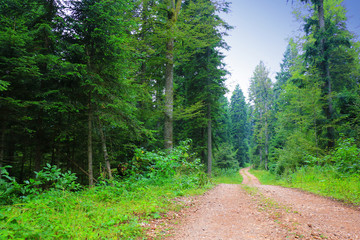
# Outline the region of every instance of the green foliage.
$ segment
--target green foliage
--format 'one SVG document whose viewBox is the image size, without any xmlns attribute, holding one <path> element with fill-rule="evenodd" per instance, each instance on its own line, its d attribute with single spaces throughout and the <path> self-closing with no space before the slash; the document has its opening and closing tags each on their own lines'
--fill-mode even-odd
<svg viewBox="0 0 360 240">
<path fill-rule="evenodd" d="M 343 139 L 339 142 L 339 146 L 335 148 L 335 150 L 332 155 L 332 158 L 338 171 L 342 173 L 349 174 L 356 174 L 360 175 L 360 164 L 359 160 L 360 156 L 360 148 L 357 147 L 353 138 L 349 138 L 351 139 Z"/>
<path fill-rule="evenodd" d="M 0 207 L 0 239 L 7 239 L 15 238 L 20 239 L 99 239 L 99 237 L 109 239 L 141 239 L 145 238 L 145 229 L 149 220 L 166 216 L 166 212 L 170 210 L 177 210 L 181 205 L 171 200 L 179 195 L 178 186 L 171 183 L 161 186 L 150 186 L 145 184 L 139 185 L 130 191 L 125 190 L 125 183 L 118 182 L 117 186 L 97 187 L 87 190 L 75 193 L 71 192 L 54 191 L 50 191 L 27 203 L 10 206 L 4 206 Z M 192 189 L 185 190 L 183 189 L 180 195 L 185 195 L 189 193 L 203 193 L 203 189 L 196 192 Z"/>
<path fill-rule="evenodd" d="M 145 181 L 151 184 L 159 185 L 169 181 L 178 181 L 185 188 L 192 186 L 204 186 L 207 182 L 204 178 L 203 173 L 204 167 L 194 153 L 191 152 L 191 140 L 181 141 L 178 146 L 169 151 L 148 151 L 139 148 L 135 150 L 135 153 L 133 158 L 129 165 L 130 165 L 128 172 L 130 176 L 130 179 L 134 178 Z"/>
<path fill-rule="evenodd" d="M 8 171 L 5 169 L 11 168 L 11 166 L 5 166 L 0 168 L 0 177 L 1 175 L 0 182 L 0 205 L 12 203 L 16 197 L 16 195 L 20 188 L 19 184 L 16 182 L 15 178 L 10 176 Z"/>
<path fill-rule="evenodd" d="M 218 183 L 231 184 L 241 184 L 243 180 L 243 179 L 239 172 L 239 168 L 230 168 L 226 169 L 216 168 L 214 170 L 214 177 L 212 181 L 215 183 L 220 184 Z"/>
<path fill-rule="evenodd" d="M 264 63 L 261 61 L 256 67 L 253 73 L 253 75 L 250 81 L 249 94 L 252 111 L 252 130 L 253 134 L 252 145 L 252 157 L 251 161 L 257 166 L 261 166 L 268 170 L 269 155 L 270 137 L 271 133 L 270 131 L 272 123 L 272 111 L 271 111 L 273 103 L 273 91 L 271 79 L 269 77 L 269 72 L 266 67 Z"/>
<path fill-rule="evenodd" d="M 249 162 L 249 149 L 248 144 L 250 132 L 249 126 L 248 115 L 248 105 L 246 104 L 245 97 L 242 91 L 238 85 L 237 85 L 231 97 L 230 113 L 231 121 L 231 141 L 233 145 L 236 152 L 236 159 L 241 167 L 247 162 Z"/>
<path fill-rule="evenodd" d="M 296 172 L 290 176 L 289 175 L 290 180 L 287 185 L 293 187 L 299 188 L 325 196 L 327 196 L 350 203 L 360 205 L 360 175 L 358 174 L 349 175 L 345 176 L 339 173 L 336 168 L 330 166 L 322 167 L 316 166 L 314 167 L 305 167 Z"/>
<path fill-rule="evenodd" d="M 226 143 L 222 143 L 216 150 L 214 154 L 214 165 L 216 168 L 223 169 L 236 169 L 239 167 L 239 163 L 236 158 L 236 156 L 237 152 L 233 150 L 232 146 L 230 144 Z"/>
<path fill-rule="evenodd" d="M 0 190 L 2 193 L 0 196 L 0 205 L 6 204 L 10 204 L 16 202 L 27 201 L 40 194 L 50 190 L 55 191 L 76 191 L 81 188 L 80 184 L 76 182 L 77 178 L 75 174 L 70 172 L 62 173 L 61 170 L 54 165 L 47 164 L 41 171 L 35 172 L 36 176 L 34 179 L 32 178 L 23 182 L 25 183 L 23 184 L 16 182 L 15 178 L 10 176 L 6 168 L 11 168 L 11 166 L 6 166 L 1 168 Z"/>
<path fill-rule="evenodd" d="M 100 180 L 97 186 L 80 191 L 66 191 L 75 189 L 77 185 L 72 184 L 75 179 L 74 175 L 70 173 L 62 174 L 57 167 L 48 165 L 36 174 L 37 178 L 28 182 L 26 186 L 32 189 L 48 189 L 40 193 L 34 190 L 33 194 L 37 194 L 37 198 L 28 198 L 26 202 L 12 205 L 0 206 L 0 239 L 7 239 L 12 238 L 27 239 L 99 239 L 99 237 L 109 239 L 145 239 L 145 232 L 148 220 L 165 217 L 167 211 L 181 209 L 181 203 L 171 200 L 176 197 L 191 194 L 200 194 L 210 187 L 207 176 L 203 171 L 203 167 L 191 152 L 190 140 L 183 142 L 171 152 L 148 152 L 137 148 L 133 163 L 134 167 L 129 170 L 132 175 L 125 179 L 120 180 L 114 179 L 109 181 Z M 7 172 L 3 170 L 3 176 L 8 176 Z M 9 182 L 14 179 L 8 177 Z"/>
<path fill-rule="evenodd" d="M 317 157 L 309 155 L 307 157 L 306 164 L 311 167 L 318 166 L 332 167 L 340 174 L 348 176 L 355 175 L 360 175 L 360 164 L 359 160 L 360 154 L 360 148 L 355 144 L 355 140 L 352 138 L 341 138 L 338 142 L 336 148 L 327 155 L 323 157 Z"/>
<path fill-rule="evenodd" d="M 332 197 L 339 200 L 358 205 L 360 205 L 360 186 L 359 182 L 360 178 L 359 162 L 360 150 L 354 143 L 354 139 L 348 139 L 344 138 L 339 140 L 337 147 L 327 155 L 320 157 L 316 157 L 309 155 L 303 156 L 304 163 L 305 165 L 292 170 L 279 171 L 278 168 L 282 165 L 277 165 L 272 171 L 268 172 L 266 171 L 252 170 L 252 173 L 257 176 L 262 184 L 267 184 L 280 185 L 290 187 L 300 188 L 320 195 Z"/>
<path fill-rule="evenodd" d="M 36 177 L 33 179 L 26 180 L 21 190 L 22 194 L 27 195 L 38 194 L 46 190 L 54 190 L 71 191 L 75 191 L 80 189 L 80 184 L 76 182 L 77 178 L 75 174 L 70 171 L 63 173 L 61 171 L 58 167 L 54 165 L 47 164 L 41 171 L 35 173 Z"/>
</svg>

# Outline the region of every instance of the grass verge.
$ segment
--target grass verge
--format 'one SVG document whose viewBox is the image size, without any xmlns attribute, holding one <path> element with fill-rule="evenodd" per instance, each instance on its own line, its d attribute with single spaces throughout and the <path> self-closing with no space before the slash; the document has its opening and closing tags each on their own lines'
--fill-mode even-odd
<svg viewBox="0 0 360 240">
<path fill-rule="evenodd" d="M 149 220 L 163 217 L 169 210 L 179 210 L 179 204 L 171 200 L 179 196 L 194 195 L 201 194 L 211 187 L 209 185 L 203 188 L 192 188 L 181 190 L 178 187 L 170 182 L 161 186 L 149 186 L 143 185 L 139 186 L 135 189 L 127 190 L 125 186 L 122 188 L 109 186 L 105 187 L 97 187 L 76 193 L 72 192 L 52 191 L 45 193 L 26 203 L 4 206 L 0 206 L 0 239 L 146 239 L 145 232 L 145 228 L 146 224 Z"/>
<path fill-rule="evenodd" d="M 262 184 L 269 185 L 278 185 L 286 187 L 297 188 L 323 196 L 332 198 L 340 201 L 358 206 L 360 205 L 360 175 L 345 175 L 341 174 L 334 169 L 329 167 L 320 167 L 310 167 L 302 168 L 295 172 L 285 177 L 281 178 L 267 171 L 261 170 L 253 170 L 249 171 L 256 176 Z"/>
</svg>

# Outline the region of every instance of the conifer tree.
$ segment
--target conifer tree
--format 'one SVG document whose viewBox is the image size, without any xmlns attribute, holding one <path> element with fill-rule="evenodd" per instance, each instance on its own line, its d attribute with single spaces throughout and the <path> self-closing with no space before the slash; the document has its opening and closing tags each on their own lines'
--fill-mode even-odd
<svg viewBox="0 0 360 240">
<path fill-rule="evenodd" d="M 249 160 L 248 151 L 248 138 L 249 134 L 248 119 L 248 108 L 242 91 L 239 85 L 237 85 L 231 97 L 230 114 L 232 127 L 231 132 L 231 137 L 234 148 L 236 152 L 235 158 L 238 162 L 239 166 L 243 166 Z"/>
<path fill-rule="evenodd" d="M 258 158 L 257 160 L 253 159 L 253 163 L 254 162 L 261 165 L 266 169 L 268 169 L 268 164 L 270 136 L 270 130 L 271 118 L 272 116 L 271 111 L 273 104 L 273 94 L 272 83 L 269 77 L 269 73 L 265 66 L 262 60 L 256 67 L 250 82 L 249 95 L 251 104 L 253 105 L 253 113 L 252 117 L 254 118 L 254 133 L 255 149 L 253 150 Z"/>
</svg>

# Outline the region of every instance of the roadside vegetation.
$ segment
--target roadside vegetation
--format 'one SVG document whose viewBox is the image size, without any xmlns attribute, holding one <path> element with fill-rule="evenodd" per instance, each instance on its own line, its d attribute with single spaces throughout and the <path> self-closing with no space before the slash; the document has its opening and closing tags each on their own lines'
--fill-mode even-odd
<svg viewBox="0 0 360 240">
<path fill-rule="evenodd" d="M 269 72 L 264 63 L 260 63 L 256 68 L 250 82 L 249 97 L 252 111 L 251 120 L 250 161 L 255 169 L 268 171 L 252 171 L 263 184 L 276 184 L 284 186 L 299 188 L 360 206 L 360 138 L 360 120 L 359 55 L 360 51 L 358 38 L 348 30 L 346 12 L 342 0 L 312 1 L 301 0 L 308 5 L 297 10 L 298 19 L 303 26 L 303 31 L 299 32 L 299 36 L 290 40 L 274 82 L 270 79 Z"/>
<path fill-rule="evenodd" d="M 145 233 L 150 220 L 166 217 L 167 212 L 180 210 L 183 206 L 181 202 L 175 200 L 179 197 L 202 194 L 213 187 L 215 183 L 241 183 L 242 179 L 237 170 L 214 169 L 214 178 L 210 181 L 208 177 L 204 172 L 204 167 L 191 151 L 190 140 L 182 142 L 170 152 L 158 151 L 147 151 L 143 149 L 136 149 L 133 162 L 126 171 L 123 177 L 116 175 L 111 180 L 100 177 L 94 187 L 85 188 L 78 183 L 76 175 L 70 172 L 63 172 L 60 168 L 48 164 L 40 171 L 35 173 L 35 177 L 20 184 L 7 171 L 8 167 L 2 167 L 0 182 L 0 239 L 146 239 Z"/>
<path fill-rule="evenodd" d="M 308 155 L 305 165 L 296 169 L 295 171 L 289 171 L 283 174 L 277 174 L 274 168 L 269 171 L 252 169 L 251 172 L 259 179 L 262 184 L 271 185 L 278 185 L 302 189 L 320 195 L 329 197 L 348 203 L 356 205 L 360 205 L 360 164 L 359 162 L 360 150 L 354 142 L 354 139 L 341 139 L 338 145 L 330 154 L 320 158 Z"/>
<path fill-rule="evenodd" d="M 240 174 L 238 169 L 234 168 L 236 169 L 216 169 L 215 173 L 213 174 L 215 175 L 213 181 L 213 182 L 217 184 L 221 183 L 230 184 L 241 184 L 243 180 L 243 178 Z"/>
<path fill-rule="evenodd" d="M 74 173 L 68 172 L 64 173 L 55 166 L 48 165 L 42 170 L 36 173 L 36 177 L 27 181 L 23 184 L 18 183 L 6 172 L 7 167 L 2 168 L 0 183 L 0 199 L 2 206 L 0 206 L 0 239 L 138 239 L 145 238 L 144 234 L 149 220 L 156 218 L 162 218 L 170 210 L 179 210 L 182 206 L 172 200 L 177 197 L 200 194 L 204 192 L 212 186 L 204 172 L 204 167 L 196 157 L 190 151 L 189 141 L 184 141 L 169 154 L 161 151 L 151 152 L 137 148 L 134 159 L 138 164 L 126 170 L 126 177 L 121 178 L 116 175 L 112 180 L 98 179 L 96 186 L 89 188 L 84 188 L 76 182 L 77 178 Z"/>
</svg>

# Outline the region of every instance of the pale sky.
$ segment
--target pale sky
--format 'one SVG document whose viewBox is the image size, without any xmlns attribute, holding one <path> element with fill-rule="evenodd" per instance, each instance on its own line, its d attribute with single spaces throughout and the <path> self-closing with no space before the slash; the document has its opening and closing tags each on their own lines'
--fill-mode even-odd
<svg viewBox="0 0 360 240">
<path fill-rule="evenodd" d="M 291 4 L 292 0 L 261 0 L 232 0 L 231 12 L 221 16 L 226 22 L 235 27 L 235 29 L 231 30 L 225 40 L 231 47 L 230 51 L 225 52 L 226 57 L 224 60 L 227 66 L 227 70 L 231 72 L 231 76 L 228 77 L 226 84 L 229 90 L 228 96 L 230 96 L 236 85 L 239 84 L 247 98 L 250 79 L 256 66 L 262 60 L 270 71 L 270 77 L 274 82 L 276 73 L 280 70 L 280 66 L 289 38 L 296 35 L 296 33 L 301 27 L 301 23 L 296 20 L 292 13 L 294 6 L 299 4 Z M 360 33 L 360 0 L 345 0 L 344 4 L 348 12 L 348 28 L 351 32 Z M 298 1 L 294 0 L 294 3 Z"/>
</svg>

